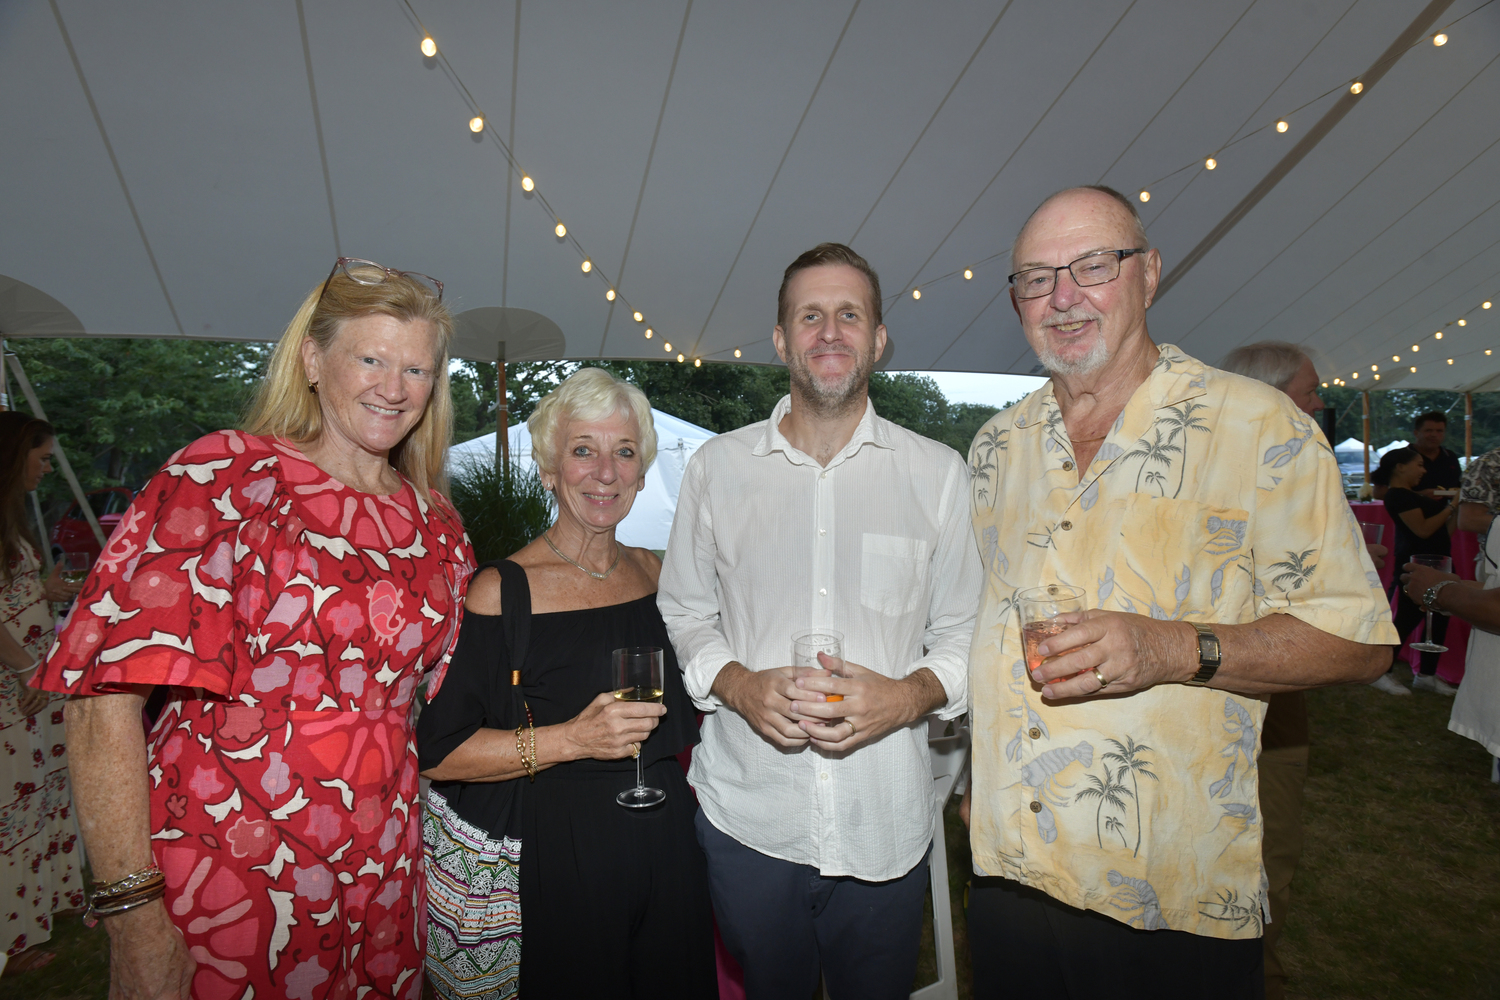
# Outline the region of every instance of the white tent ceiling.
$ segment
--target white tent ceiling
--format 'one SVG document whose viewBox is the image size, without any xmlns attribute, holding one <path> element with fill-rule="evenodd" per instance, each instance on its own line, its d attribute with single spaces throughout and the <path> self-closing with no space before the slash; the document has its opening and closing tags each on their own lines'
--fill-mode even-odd
<svg viewBox="0 0 1500 1000">
<path fill-rule="evenodd" d="M 52 296 L 91 334 L 273 339 L 338 252 L 440 276 L 456 311 L 495 305 L 531 310 L 557 323 L 571 358 L 676 356 L 768 362 L 779 272 L 798 252 L 821 240 L 851 241 L 883 274 L 895 368 L 1030 373 L 1034 365 L 1004 293 L 1009 241 L 1036 201 L 1059 186 L 1100 181 L 1152 197 L 1141 209 L 1172 283 L 1150 314 L 1153 334 L 1213 362 L 1235 344 L 1271 337 L 1308 343 L 1323 355 L 1326 378 L 1381 367 L 1381 386 L 1456 388 L 1500 384 L 1500 311 L 1478 308 L 1500 294 L 1500 5 L 1478 0 L 1053 0 L 542 2 L 187 3 L 14 0 L 0 5 L 0 233 L 0 274 Z M 538 185 L 526 195 L 494 135 L 468 132 L 475 104 Z M 419 17 L 449 62 L 421 56 Z M 556 239 L 539 193 L 568 226 L 568 240 Z M 1410 29 L 1416 42 L 1383 66 L 1380 57 Z M 1356 99 L 1345 95 L 1354 78 L 1377 80 Z M 67 325 L 41 311 L 43 335 Z"/>
</svg>

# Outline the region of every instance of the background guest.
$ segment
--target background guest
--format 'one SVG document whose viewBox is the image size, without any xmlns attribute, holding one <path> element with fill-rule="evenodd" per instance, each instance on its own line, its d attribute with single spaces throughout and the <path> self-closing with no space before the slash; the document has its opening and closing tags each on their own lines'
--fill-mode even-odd
<svg viewBox="0 0 1500 1000">
<path fill-rule="evenodd" d="M 223 431 L 199 439 L 171 458 L 135 500 L 98 562 L 37 686 L 72 694 L 66 713 L 76 801 L 96 885 L 91 902 L 111 938 L 111 996 L 194 997 L 417 997 L 421 988 L 419 804 L 409 704 L 422 670 L 445 659 L 456 634 L 459 598 L 472 565 L 460 523 L 442 494 L 444 452 L 451 430 L 447 369 L 452 322 L 434 279 L 341 257 L 327 279 L 308 294 L 272 356 L 245 432 Z M 141 704 L 154 685 L 169 685 L 172 699 L 143 739 Z"/>
<path fill-rule="evenodd" d="M 1389 476 L 1389 487 L 1383 500 L 1395 526 L 1394 558 L 1397 567 L 1404 567 L 1414 555 L 1451 556 L 1451 524 L 1459 505 L 1458 497 L 1432 497 L 1419 494 L 1415 489 L 1425 478 L 1425 458 L 1415 448 L 1400 448 L 1382 456 L 1380 468 Z M 1432 691 L 1451 696 L 1458 690 L 1435 676 L 1440 653 L 1422 651 L 1419 672 L 1413 678 L 1412 689 Z M 1396 583 L 1397 607 L 1393 622 L 1403 641 L 1426 616 Z M 1447 630 L 1447 618 L 1439 615 L 1432 618 L 1432 635 L 1426 638 L 1441 645 Z"/>
<path fill-rule="evenodd" d="M 50 939 L 52 914 L 83 905 L 83 880 L 71 804 L 61 709 L 45 692 L 29 689 L 26 683 L 54 641 L 54 624 L 49 603 L 69 600 L 82 585 L 63 581 L 57 565 L 43 580 L 38 540 L 27 526 L 24 499 L 52 469 L 53 426 L 19 412 L 0 412 L 0 591 L 0 777 L 0 953 L 0 969 L 15 972 L 41 968 L 56 956 L 37 947 Z"/>
<path fill-rule="evenodd" d="M 1482 536 L 1487 535 L 1495 514 L 1500 510 L 1500 447 L 1490 451 L 1474 460 L 1465 468 L 1460 489 L 1460 504 L 1457 522 L 1458 529 L 1475 532 Z"/>
<path fill-rule="evenodd" d="M 706 866 L 693 829 L 695 802 L 675 755 L 698 741 L 697 725 L 655 598 L 662 563 L 651 551 L 619 545 L 614 532 L 633 504 L 657 451 L 650 405 L 642 392 L 596 367 L 576 372 L 540 402 L 528 422 L 543 485 L 555 496 L 557 513 L 553 526 L 503 563 L 487 565 L 473 578 L 455 658 L 419 722 L 419 748 L 435 814 L 449 808 L 469 827 L 489 835 L 484 854 L 506 851 L 500 824 L 514 790 L 503 783 L 521 783 L 521 855 L 506 857 L 492 893 L 453 882 L 451 861 L 431 883 L 429 970 L 443 996 L 509 996 L 536 997 L 704 998 L 718 995 Z M 610 651 L 633 645 L 665 650 L 662 704 L 615 700 Z M 459 945 L 457 925 L 473 892 L 480 914 L 514 914 L 515 865 L 518 859 L 522 936 L 519 971 L 507 962 L 482 982 L 502 946 L 520 932 L 520 920 L 490 920 L 494 931 Z M 639 754 L 648 786 L 666 790 L 665 802 L 648 810 L 625 809 L 615 795 L 633 786 Z M 495 728 L 518 681 L 524 698 L 526 731 Z M 528 628 L 526 653 L 516 661 L 505 633 Z M 428 824 L 429 856 L 439 832 Z M 457 842 L 436 848 L 451 856 Z"/>
<path fill-rule="evenodd" d="M 1443 446 L 1447 430 L 1447 416 L 1441 411 L 1430 411 L 1417 416 L 1414 421 L 1414 440 L 1412 446 L 1423 458 L 1425 465 L 1423 475 L 1414 488 L 1415 492 L 1431 498 L 1438 490 L 1457 490 L 1461 486 L 1462 470 L 1457 454 Z"/>
</svg>

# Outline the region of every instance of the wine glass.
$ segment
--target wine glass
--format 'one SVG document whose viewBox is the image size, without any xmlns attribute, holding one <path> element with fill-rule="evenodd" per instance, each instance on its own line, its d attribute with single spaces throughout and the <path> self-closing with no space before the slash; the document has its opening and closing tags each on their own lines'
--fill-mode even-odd
<svg viewBox="0 0 1500 1000">
<path fill-rule="evenodd" d="M 1433 612 L 1429 609 L 1426 613 L 1426 618 L 1423 641 L 1411 643 L 1410 648 L 1423 652 L 1441 653 L 1447 651 L 1448 647 L 1432 642 L 1432 620 Z M 1412 555 L 1410 562 L 1436 569 L 1444 573 L 1451 573 L 1452 562 L 1450 556 L 1432 555 Z"/>
<path fill-rule="evenodd" d="M 659 647 L 627 647 L 613 650 L 611 654 L 615 698 L 620 701 L 649 702 L 660 703 L 663 697 L 664 651 Z M 644 786 L 641 756 L 639 750 L 636 754 L 636 786 L 621 792 L 616 797 L 617 803 L 628 808 L 643 808 L 661 803 L 667 797 L 662 789 Z"/>
<path fill-rule="evenodd" d="M 1383 538 L 1384 525 L 1379 523 L 1359 522 L 1364 541 L 1368 544 L 1382 544 Z"/>
<path fill-rule="evenodd" d="M 63 581 L 71 583 L 82 583 L 86 578 L 94 557 L 88 552 L 65 552 L 61 554 L 60 565 L 60 576 Z"/>
<path fill-rule="evenodd" d="M 842 633 L 828 628 L 817 628 L 794 633 L 792 640 L 794 666 L 823 669 L 818 657 L 819 652 L 842 660 Z M 837 702 L 843 700 L 843 696 L 836 694 L 825 694 L 826 702 Z"/>
<path fill-rule="evenodd" d="M 1058 616 L 1069 613 L 1080 613 L 1087 610 L 1086 592 L 1081 588 L 1057 583 L 1051 583 L 1021 591 L 1015 596 L 1021 622 L 1024 653 L 1028 672 L 1035 671 L 1044 659 L 1038 651 L 1039 646 L 1046 638 L 1060 634 L 1069 627 L 1069 623 L 1055 621 Z"/>
</svg>

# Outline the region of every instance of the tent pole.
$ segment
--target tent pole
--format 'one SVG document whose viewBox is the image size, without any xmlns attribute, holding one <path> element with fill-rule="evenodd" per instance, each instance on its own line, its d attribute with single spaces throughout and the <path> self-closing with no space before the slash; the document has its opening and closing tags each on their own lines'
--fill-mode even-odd
<svg viewBox="0 0 1500 1000">
<path fill-rule="evenodd" d="M 503 474 L 508 472 L 510 459 L 508 445 L 508 420 L 506 356 L 506 341 L 502 340 L 498 342 L 497 374 L 497 427 L 496 458 L 498 470 Z"/>
<path fill-rule="evenodd" d="M 1473 409 L 1472 392 L 1465 392 L 1465 466 L 1472 460 L 1472 435 Z"/>
<path fill-rule="evenodd" d="M 1361 395 L 1362 401 L 1362 428 L 1364 447 L 1363 451 L 1364 461 L 1364 480 L 1367 487 L 1371 485 L 1370 470 L 1370 400 L 1368 391 L 1363 391 Z"/>
<path fill-rule="evenodd" d="M 54 439 L 54 457 L 57 461 L 102 551 L 107 545 L 107 540 L 80 484 L 61 444 Z M 35 417 L 46 421 L 46 416 L 23 369 L 19 358 L 16 354 L 7 352 L 4 356 L 14 373 Z"/>
</svg>

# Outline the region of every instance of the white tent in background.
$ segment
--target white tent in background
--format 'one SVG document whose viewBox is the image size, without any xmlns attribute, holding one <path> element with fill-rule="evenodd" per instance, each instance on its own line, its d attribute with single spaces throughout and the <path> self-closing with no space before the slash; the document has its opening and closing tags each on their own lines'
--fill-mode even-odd
<svg viewBox="0 0 1500 1000">
<path fill-rule="evenodd" d="M 1394 440 L 1385 446 L 1376 450 L 1375 454 L 1380 457 L 1391 451 L 1409 446 L 1409 442 L 1405 440 Z"/>
<path fill-rule="evenodd" d="M 1351 437 L 1335 445 L 1333 449 L 1336 455 L 1342 456 L 1347 453 L 1352 453 L 1357 456 L 1364 447 L 1363 442 L 1358 439 Z"/>
<path fill-rule="evenodd" d="M 617 539 L 624 544 L 659 550 L 665 549 L 676 509 L 677 499 L 687 462 L 702 443 L 715 435 L 710 431 L 653 408 L 652 412 L 658 443 L 656 459 L 646 475 L 646 487 L 637 495 L 630 513 L 617 529 Z M 448 459 L 450 473 L 469 463 L 494 465 L 496 433 L 492 433 L 451 447 Z M 535 470 L 535 464 L 531 457 L 532 445 L 528 429 L 524 423 L 510 426 L 508 436 L 511 459 L 522 469 Z"/>
</svg>

